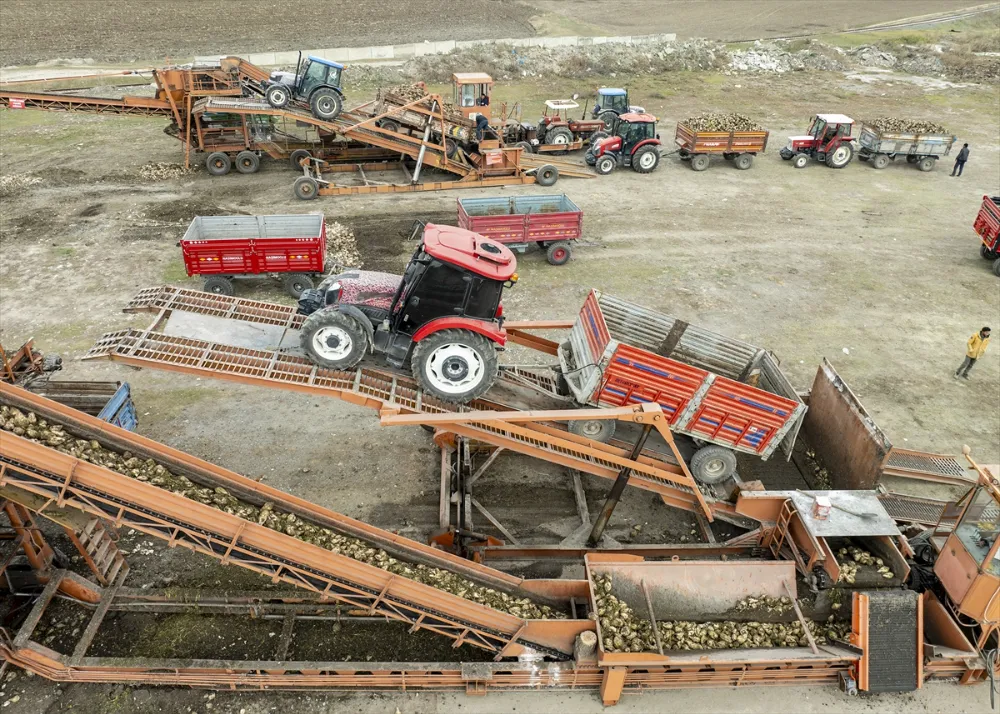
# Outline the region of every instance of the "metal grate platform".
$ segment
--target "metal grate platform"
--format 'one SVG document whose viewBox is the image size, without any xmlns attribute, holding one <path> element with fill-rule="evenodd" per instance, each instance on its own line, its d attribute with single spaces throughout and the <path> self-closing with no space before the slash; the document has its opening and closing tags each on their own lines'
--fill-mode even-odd
<svg viewBox="0 0 1000 714">
<path fill-rule="evenodd" d="M 901 692 L 912 691 L 917 688 L 917 660 L 918 654 L 917 631 L 917 593 L 913 591 L 869 591 L 869 625 L 867 657 L 868 661 L 868 692 Z"/>
<path fill-rule="evenodd" d="M 879 496 L 879 501 L 891 517 L 898 522 L 909 522 L 927 525 L 936 525 L 940 520 L 946 506 L 946 502 L 914 497 L 896 493 L 888 493 Z"/>
<path fill-rule="evenodd" d="M 968 476 L 968 472 L 954 456 L 936 454 L 893 448 L 890 452 L 883 469 L 883 475 L 930 481 L 955 485 L 973 485 L 975 481 Z"/>
</svg>

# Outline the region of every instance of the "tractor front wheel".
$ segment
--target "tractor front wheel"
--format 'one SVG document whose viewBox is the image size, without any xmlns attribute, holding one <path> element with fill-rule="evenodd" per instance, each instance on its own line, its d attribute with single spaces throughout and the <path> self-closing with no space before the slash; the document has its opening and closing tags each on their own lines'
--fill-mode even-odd
<svg viewBox="0 0 1000 714">
<path fill-rule="evenodd" d="M 615 159 L 611 156 L 605 154 L 596 159 L 595 164 L 595 171 L 601 175 L 606 175 L 611 173 L 614 169 L 616 165 Z"/>
<path fill-rule="evenodd" d="M 300 329 L 300 345 L 313 362 L 324 367 L 336 369 L 349 369 L 357 365 L 365 355 L 368 346 L 367 337 L 364 331 L 355 319 L 335 309 L 325 308 L 313 313 L 306 318 Z"/>
<path fill-rule="evenodd" d="M 290 102 L 290 93 L 287 87 L 278 84 L 268 87 L 265 93 L 265 98 L 269 105 L 275 108 L 283 108 Z"/>
<path fill-rule="evenodd" d="M 653 146 L 645 146 L 638 149 L 632 157 L 632 167 L 634 171 L 645 174 L 649 173 L 656 169 L 660 160 L 660 155 L 657 149 Z"/>
<path fill-rule="evenodd" d="M 494 345 L 485 337 L 469 330 L 459 329 L 446 329 L 432 334 L 418 342 L 412 353 L 411 368 L 414 376 L 425 391 L 443 401 L 453 403 L 466 403 L 480 397 L 492 387 L 498 372 L 498 360 Z"/>
<path fill-rule="evenodd" d="M 340 113 L 342 109 L 342 100 L 340 96 L 336 91 L 326 88 L 320 88 L 313 93 L 310 99 L 310 105 L 312 112 L 317 118 L 328 121 L 335 119 Z"/>
<path fill-rule="evenodd" d="M 855 152 L 853 146 L 848 143 L 838 145 L 832 152 L 827 153 L 825 162 L 830 168 L 839 169 L 846 167 L 851 162 L 854 157 Z"/>
<path fill-rule="evenodd" d="M 792 160 L 793 166 L 798 169 L 804 168 L 808 164 L 809 157 L 805 154 L 800 153 L 794 156 Z"/>
</svg>

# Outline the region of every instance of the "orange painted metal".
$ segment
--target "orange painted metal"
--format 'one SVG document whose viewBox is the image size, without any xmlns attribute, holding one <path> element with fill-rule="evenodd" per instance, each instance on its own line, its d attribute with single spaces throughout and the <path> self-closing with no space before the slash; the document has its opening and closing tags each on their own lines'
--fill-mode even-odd
<svg viewBox="0 0 1000 714">
<path fill-rule="evenodd" d="M 852 644 L 860 649 L 862 654 L 856 665 L 858 689 L 867 692 L 869 683 L 869 662 L 868 658 L 869 642 L 869 606 L 870 600 L 869 595 L 856 591 L 852 595 L 852 630 L 850 638 Z"/>
</svg>

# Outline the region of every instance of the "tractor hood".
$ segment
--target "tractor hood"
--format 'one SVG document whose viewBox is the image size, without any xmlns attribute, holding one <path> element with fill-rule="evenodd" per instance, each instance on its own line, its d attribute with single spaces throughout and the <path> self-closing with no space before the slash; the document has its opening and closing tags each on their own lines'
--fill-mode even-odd
<svg viewBox="0 0 1000 714">
<path fill-rule="evenodd" d="M 395 274 L 374 271 L 350 270 L 339 274 L 325 277 L 318 289 L 325 298 L 332 287 L 339 284 L 339 293 L 334 301 L 338 303 L 376 308 L 385 310 L 389 309 L 402 277 Z M 327 299 L 327 304 L 334 302 Z"/>
<path fill-rule="evenodd" d="M 271 73 L 270 78 L 271 82 L 285 85 L 294 86 L 296 78 L 295 73 L 287 71 L 276 70 Z"/>
</svg>

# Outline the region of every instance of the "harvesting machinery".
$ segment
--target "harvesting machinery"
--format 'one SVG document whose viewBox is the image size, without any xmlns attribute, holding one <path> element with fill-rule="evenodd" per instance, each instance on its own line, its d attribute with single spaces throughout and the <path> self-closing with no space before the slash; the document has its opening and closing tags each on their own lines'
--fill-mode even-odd
<svg viewBox="0 0 1000 714">
<path fill-rule="evenodd" d="M 314 116 L 324 120 L 331 120 L 337 117 L 343 109 L 344 96 L 341 87 L 342 64 L 309 55 L 304 61 L 300 52 L 295 73 L 283 71 L 274 71 L 263 85 L 265 99 L 274 108 L 285 108 L 292 100 L 308 104 Z"/>
<path fill-rule="evenodd" d="M 516 258 L 508 248 L 472 232 L 454 227 L 426 224 L 422 240 L 401 276 L 379 272 L 352 270 L 328 277 L 314 290 L 304 290 L 299 300 L 299 313 L 307 315 L 300 332 L 300 344 L 312 361 L 325 368 L 352 369 L 369 353 L 380 352 L 388 364 L 399 369 L 409 363 L 415 378 L 428 393 L 446 402 L 463 403 L 479 397 L 491 387 L 498 373 L 497 349 L 506 344 L 501 298 L 503 289 L 516 283 Z"/>
<path fill-rule="evenodd" d="M 838 169 L 847 166 L 855 156 L 854 139 L 851 135 L 854 120 L 842 114 L 818 114 L 813 119 L 808 134 L 790 137 L 787 145 L 779 153 L 784 160 L 791 160 L 795 168 L 804 168 L 810 158 L 826 163 L 829 167 Z"/>
<path fill-rule="evenodd" d="M 618 166 L 631 166 L 637 173 L 650 173 L 657 167 L 660 159 L 659 147 L 661 143 L 656 130 L 656 118 L 649 114 L 639 113 L 626 113 L 619 117 L 613 134 L 593 142 L 585 157 L 587 163 L 594 166 L 597 173 L 603 175 L 609 174 Z"/>
</svg>

